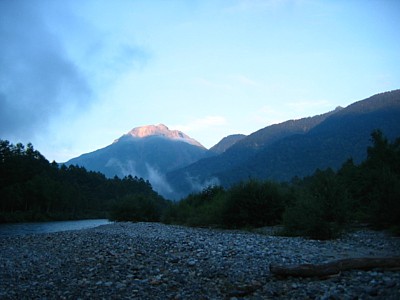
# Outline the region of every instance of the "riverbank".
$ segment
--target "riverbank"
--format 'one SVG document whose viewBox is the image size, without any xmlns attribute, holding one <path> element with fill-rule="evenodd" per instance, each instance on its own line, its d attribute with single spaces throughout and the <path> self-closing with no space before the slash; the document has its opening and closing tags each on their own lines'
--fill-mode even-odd
<svg viewBox="0 0 400 300">
<path fill-rule="evenodd" d="M 315 263 L 344 258 L 366 256 L 400 256 L 400 239 L 383 233 L 366 230 L 356 231 L 334 241 L 319 241 L 296 238 L 279 237 L 239 231 L 227 231 L 170 226 L 156 223 L 117 223 L 84 230 L 0 238 L 0 299 L 25 299 L 29 298 L 66 299 L 223 299 L 268 299 L 272 298 L 291 299 L 307 298 L 314 299 L 400 299 L 400 271 L 346 271 L 335 277 L 323 280 L 311 279 L 277 279 L 269 273 L 269 263 L 288 264 Z"/>
<path fill-rule="evenodd" d="M 0 237 L 5 236 L 13 236 L 29 234 L 36 234 L 57 232 L 75 230 L 79 230 L 83 229 L 96 227 L 98 226 L 113 223 L 106 219 L 84 219 L 86 220 L 55 221 L 43 222 L 21 223 L 12 223 L 0 224 Z"/>
</svg>

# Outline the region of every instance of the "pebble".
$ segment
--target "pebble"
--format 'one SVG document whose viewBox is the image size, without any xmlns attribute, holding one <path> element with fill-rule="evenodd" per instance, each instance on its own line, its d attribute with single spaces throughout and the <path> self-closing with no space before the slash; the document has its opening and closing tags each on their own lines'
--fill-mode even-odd
<svg viewBox="0 0 400 300">
<path fill-rule="evenodd" d="M 0 299 L 24 299 L 28 298 L 51 299 L 239 299 L 400 299 L 400 272 L 376 270 L 366 271 L 346 271 L 337 276 L 326 279 L 298 278 L 278 279 L 269 272 L 269 263 L 301 264 L 306 263 L 319 263 L 342 258 L 370 256 L 400 256 L 400 239 L 381 232 L 364 229 L 350 233 L 335 241 L 318 241 L 295 237 L 280 237 L 266 233 L 193 228 L 152 223 L 115 223 L 94 228 L 76 231 L 8 237 L 0 237 Z"/>
</svg>

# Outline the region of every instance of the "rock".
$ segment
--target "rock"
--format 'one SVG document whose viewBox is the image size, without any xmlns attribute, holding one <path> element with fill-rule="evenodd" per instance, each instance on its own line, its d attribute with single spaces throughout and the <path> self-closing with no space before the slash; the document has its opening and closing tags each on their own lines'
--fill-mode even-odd
<svg viewBox="0 0 400 300">
<path fill-rule="evenodd" d="M 190 259 L 187 261 L 187 265 L 191 267 L 194 267 L 197 263 L 198 261 L 195 259 Z"/>
<path fill-rule="evenodd" d="M 179 258 L 175 257 L 174 257 L 170 259 L 169 262 L 174 263 L 174 264 L 179 262 Z"/>
<path fill-rule="evenodd" d="M 350 233 L 337 241 L 314 241 L 301 238 L 290 238 L 247 232 L 200 229 L 151 223 L 118 223 L 81 231 L 0 238 L 0 298 L 9 299 L 33 298 L 108 299 L 116 295 L 120 298 L 171 299 L 265 299 L 275 298 L 292 299 L 351 299 L 355 298 L 400 299 L 400 272 L 366 271 L 345 271 L 335 278 L 328 278 L 322 281 L 290 278 L 282 280 L 272 277 L 268 267 L 270 263 L 305 264 L 319 264 L 327 261 L 367 255 L 372 252 L 377 256 L 399 256 L 400 240 L 379 232 L 364 230 Z"/>
<path fill-rule="evenodd" d="M 374 296 L 374 297 L 378 295 L 378 289 L 374 287 L 372 287 L 367 290 L 368 295 L 373 296 Z"/>
</svg>

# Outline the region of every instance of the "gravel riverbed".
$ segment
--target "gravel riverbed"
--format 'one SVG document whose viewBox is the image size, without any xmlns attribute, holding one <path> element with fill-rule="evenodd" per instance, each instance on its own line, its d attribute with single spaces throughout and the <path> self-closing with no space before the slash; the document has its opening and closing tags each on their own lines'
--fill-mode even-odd
<svg viewBox="0 0 400 300">
<path fill-rule="evenodd" d="M 400 299 L 400 271 L 373 270 L 369 271 L 346 271 L 337 276 L 326 279 L 276 278 L 269 271 L 269 263 L 289 264 L 317 263 L 352 257 L 400 256 L 400 239 L 381 232 L 366 230 L 355 231 L 336 241 L 318 241 L 299 238 L 281 237 L 249 232 L 191 228 L 153 223 L 116 223 L 85 230 L 0 238 L 0 299 L 233 299 Z"/>
</svg>

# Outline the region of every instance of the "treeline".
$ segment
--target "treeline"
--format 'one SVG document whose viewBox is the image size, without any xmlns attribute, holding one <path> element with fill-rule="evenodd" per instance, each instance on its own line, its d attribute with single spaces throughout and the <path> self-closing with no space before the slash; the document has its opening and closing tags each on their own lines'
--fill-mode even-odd
<svg viewBox="0 0 400 300">
<path fill-rule="evenodd" d="M 30 144 L 25 146 L 20 143 L 14 145 L 5 140 L 0 140 L 0 222 L 9 222 L 32 221 L 77 219 L 88 218 L 112 218 L 111 212 L 118 209 L 118 205 L 128 197 L 142 197 L 153 202 L 164 204 L 165 200 L 153 190 L 150 183 L 140 178 L 129 176 L 122 179 L 118 178 L 108 179 L 102 173 L 87 171 L 84 167 L 59 165 L 55 162 L 51 163 Z"/>
<path fill-rule="evenodd" d="M 289 183 L 281 183 L 251 179 L 245 182 L 238 183 L 227 189 L 219 186 L 209 187 L 199 193 L 190 195 L 178 202 L 167 201 L 154 192 L 149 182 L 132 176 L 108 179 L 101 173 L 88 171 L 81 167 L 49 163 L 30 143 L 26 147 L 21 144 L 14 145 L 6 141 L 0 141 L 0 222 L 104 217 L 119 221 L 137 221 L 160 222 L 193 226 L 229 228 L 251 228 L 278 225 L 283 225 L 283 234 L 295 236 L 305 236 L 317 239 L 335 239 L 353 223 L 366 223 L 378 229 L 388 229 L 400 235 L 400 138 L 390 143 L 378 129 L 371 134 L 372 145 L 367 148 L 367 160 L 356 166 L 351 159 L 344 163 L 339 170 L 318 170 L 311 176 L 304 178 L 295 178 Z"/>
<path fill-rule="evenodd" d="M 227 189 L 218 186 L 210 187 L 200 193 L 190 195 L 184 199 L 170 206 L 163 215 L 163 221 L 167 223 L 174 223 L 192 226 L 214 226 L 226 228 L 234 228 L 257 227 L 275 225 L 284 225 L 284 234 L 306 236 L 317 239 L 330 239 L 338 237 L 349 225 L 356 222 L 369 224 L 379 229 L 389 229 L 400 235 L 400 139 L 390 143 L 378 129 L 371 134 L 372 146 L 367 149 L 367 159 L 359 165 L 355 165 L 350 158 L 336 173 L 333 169 L 318 170 L 311 176 L 302 179 L 296 178 L 289 183 L 264 182 L 252 179 L 246 182 L 241 182 Z"/>
</svg>

